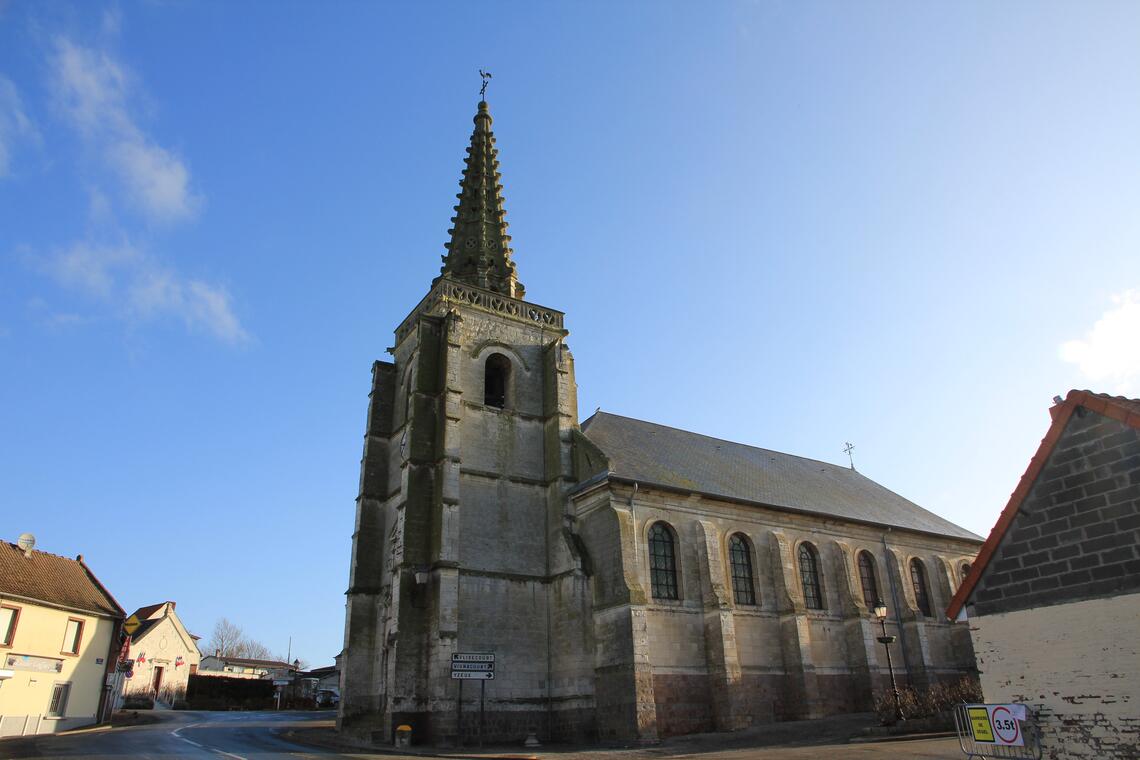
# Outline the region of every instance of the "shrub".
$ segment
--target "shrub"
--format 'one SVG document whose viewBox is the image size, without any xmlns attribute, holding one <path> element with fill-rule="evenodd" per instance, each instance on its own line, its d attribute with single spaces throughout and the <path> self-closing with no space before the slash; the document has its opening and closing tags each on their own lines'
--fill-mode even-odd
<svg viewBox="0 0 1140 760">
<path fill-rule="evenodd" d="M 122 707 L 123 710 L 153 709 L 154 705 L 154 699 L 149 695 L 144 693 L 130 694 L 125 698 Z"/>
<path fill-rule="evenodd" d="M 936 683 L 923 690 L 917 690 L 912 687 L 900 689 L 900 702 L 903 714 L 908 719 L 935 717 L 947 713 L 958 703 L 978 703 L 983 701 L 980 683 L 976 677 L 964 676 L 956 682 L 944 682 Z M 883 725 L 895 722 L 895 703 L 893 693 L 888 690 L 876 695 L 875 710 Z"/>
</svg>

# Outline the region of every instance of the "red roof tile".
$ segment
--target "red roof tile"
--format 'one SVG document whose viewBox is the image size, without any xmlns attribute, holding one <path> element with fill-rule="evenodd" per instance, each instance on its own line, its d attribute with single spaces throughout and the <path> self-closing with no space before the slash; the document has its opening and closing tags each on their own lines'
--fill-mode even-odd
<svg viewBox="0 0 1140 760">
<path fill-rule="evenodd" d="M 27 558 L 19 546 L 0 540 L 0 595 L 10 595 L 43 602 L 49 604 L 99 615 L 123 618 L 125 613 L 113 597 L 84 564 L 81 558 L 71 559 L 40 551 L 33 550 Z"/>
</svg>

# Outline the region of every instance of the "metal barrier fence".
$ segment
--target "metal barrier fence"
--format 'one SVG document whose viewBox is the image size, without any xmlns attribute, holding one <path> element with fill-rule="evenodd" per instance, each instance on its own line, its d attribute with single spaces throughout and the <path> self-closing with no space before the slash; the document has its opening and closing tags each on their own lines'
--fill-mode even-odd
<svg viewBox="0 0 1140 760">
<path fill-rule="evenodd" d="M 1031 710 L 1026 705 L 960 704 L 955 707 L 954 716 L 960 748 L 967 757 L 988 760 L 992 758 L 1012 758 L 1024 760 L 1041 760 L 1042 756 L 1039 727 Z"/>
</svg>

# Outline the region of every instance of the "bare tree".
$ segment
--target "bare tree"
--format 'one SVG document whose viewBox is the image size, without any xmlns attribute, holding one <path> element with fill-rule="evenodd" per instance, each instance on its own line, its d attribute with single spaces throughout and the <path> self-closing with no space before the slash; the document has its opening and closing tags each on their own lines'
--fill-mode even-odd
<svg viewBox="0 0 1140 760">
<path fill-rule="evenodd" d="M 248 637 L 240 627 L 224 617 L 218 620 L 206 648 L 208 654 L 220 653 L 222 657 L 233 657 L 253 659 L 271 659 L 273 655 L 269 649 L 261 643 Z"/>
<path fill-rule="evenodd" d="M 217 621 L 207 645 L 207 654 L 217 654 L 227 657 L 241 656 L 237 650 L 245 638 L 244 633 L 240 627 L 223 617 Z"/>
</svg>

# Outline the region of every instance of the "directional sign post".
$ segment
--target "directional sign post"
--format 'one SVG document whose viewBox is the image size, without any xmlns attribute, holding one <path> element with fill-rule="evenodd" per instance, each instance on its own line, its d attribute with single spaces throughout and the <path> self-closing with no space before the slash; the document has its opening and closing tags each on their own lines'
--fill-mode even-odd
<svg viewBox="0 0 1140 760">
<path fill-rule="evenodd" d="M 459 681 L 459 697 L 457 703 L 457 732 L 458 744 L 462 747 L 462 688 L 465 680 L 480 680 L 480 712 L 479 735 L 480 748 L 483 746 L 483 738 L 485 695 L 485 688 L 487 680 L 493 680 L 495 676 L 495 654 L 488 652 L 476 652 L 472 653 L 453 653 L 451 660 L 451 679 Z"/>
</svg>

